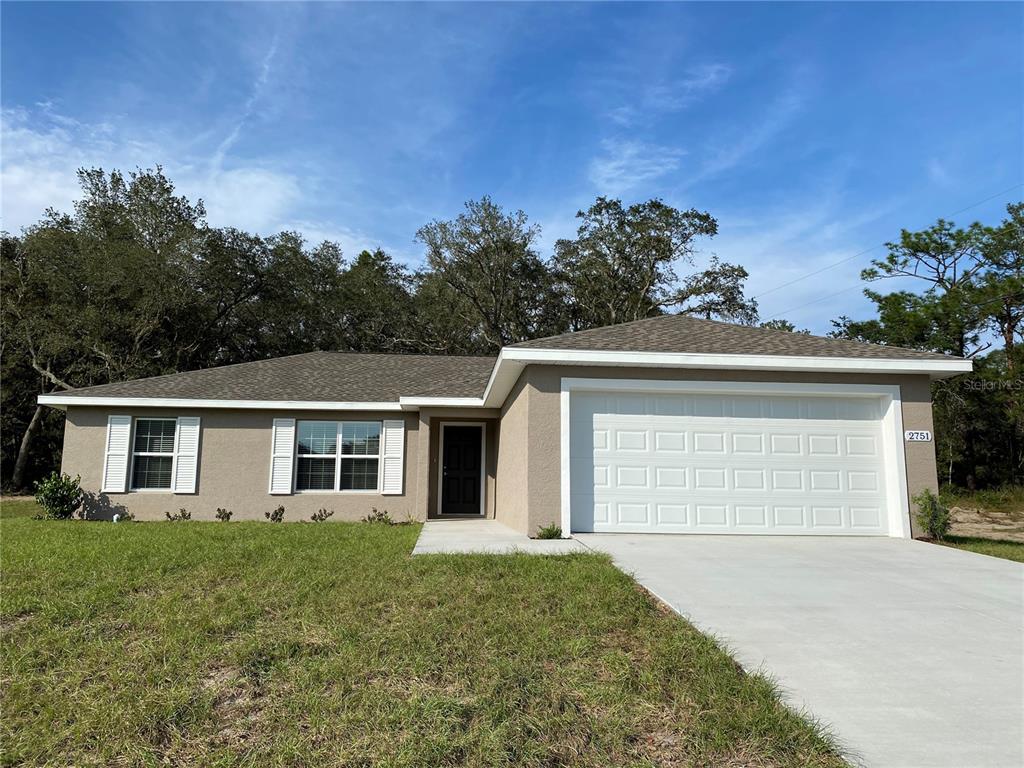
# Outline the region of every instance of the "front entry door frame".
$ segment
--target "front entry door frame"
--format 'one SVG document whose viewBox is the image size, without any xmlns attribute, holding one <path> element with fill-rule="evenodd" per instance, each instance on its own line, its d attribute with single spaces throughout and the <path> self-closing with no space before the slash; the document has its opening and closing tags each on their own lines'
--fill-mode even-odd
<svg viewBox="0 0 1024 768">
<path fill-rule="evenodd" d="M 456 427 L 476 426 L 481 428 L 480 488 L 480 509 L 479 516 L 484 517 L 486 513 L 486 498 L 485 494 L 487 473 L 486 466 L 487 423 L 482 421 L 441 421 L 439 425 L 436 517 L 466 517 L 462 515 L 444 515 L 442 511 L 443 506 L 444 452 L 445 428 L 449 426 Z"/>
</svg>

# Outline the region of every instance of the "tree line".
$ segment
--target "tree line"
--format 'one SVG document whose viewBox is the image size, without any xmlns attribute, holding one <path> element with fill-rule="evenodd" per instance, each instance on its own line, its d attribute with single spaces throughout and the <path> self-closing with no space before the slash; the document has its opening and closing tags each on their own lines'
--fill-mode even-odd
<svg viewBox="0 0 1024 768">
<path fill-rule="evenodd" d="M 0 471 L 5 489 L 21 489 L 59 464 L 63 414 L 34 404 L 39 393 L 323 349 L 424 354 L 495 354 L 504 344 L 674 312 L 747 324 L 758 323 L 757 303 L 745 294 L 746 269 L 713 258 L 697 268 L 697 247 L 717 233 L 717 220 L 705 211 L 677 209 L 657 199 L 630 205 L 603 196 L 577 215 L 577 235 L 557 241 L 550 256 L 539 253 L 539 230 L 522 211 L 507 211 L 489 198 L 469 202 L 457 218 L 428 222 L 415 235 L 425 254 L 420 268 L 408 268 L 378 248 L 346 259 L 335 242 L 309 243 L 296 231 L 265 236 L 208 225 L 203 204 L 177 194 L 171 181 L 160 168 L 125 174 L 85 168 L 78 173 L 82 192 L 71 213 L 47 210 L 39 222 L 17 234 L 3 233 L 0 257 Z M 984 382 L 1004 382 L 992 391 L 972 390 L 964 380 L 937 392 L 937 414 L 942 408 L 940 457 L 949 459 L 953 481 L 1007 482 L 1020 477 L 1021 416 L 1019 398 L 1004 386 L 1019 370 L 1021 288 L 1020 205 L 1002 225 L 959 230 L 944 221 L 925 233 L 909 233 L 864 275 L 870 281 L 934 265 L 944 283 L 931 282 L 922 293 L 869 294 L 878 306 L 878 317 L 867 321 L 837 320 L 834 335 L 946 352 L 975 354 Z M 990 440 L 993 404 L 1007 421 Z M 1003 340 L 1000 349 L 983 348 L 993 332 Z M 1008 330 L 994 318 L 1018 318 Z M 793 331 L 786 321 L 763 324 Z"/>
</svg>

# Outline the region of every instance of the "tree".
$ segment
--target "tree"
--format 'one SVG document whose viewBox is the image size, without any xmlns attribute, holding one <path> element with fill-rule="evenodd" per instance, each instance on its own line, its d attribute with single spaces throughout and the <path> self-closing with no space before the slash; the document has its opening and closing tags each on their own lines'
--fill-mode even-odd
<svg viewBox="0 0 1024 768">
<path fill-rule="evenodd" d="M 742 286 L 747 274 L 742 268 L 712 260 L 709 270 L 690 275 L 679 285 L 674 266 L 681 263 L 692 265 L 697 238 L 717 234 L 717 222 L 710 214 L 692 209 L 685 211 L 674 208 L 657 199 L 624 207 L 621 201 L 600 196 L 589 209 L 576 213 L 580 222 L 575 239 L 562 239 L 556 242 L 554 264 L 559 288 L 568 309 L 570 329 L 578 330 L 651 317 L 671 310 L 750 323 L 756 316 L 756 304 L 743 298 Z"/>
<path fill-rule="evenodd" d="M 744 283 L 749 274 L 742 266 L 720 263 L 717 257 L 713 257 L 708 267 L 685 278 L 675 297 L 681 313 L 699 316 L 708 319 L 714 318 L 751 326 L 758 321 L 757 302 L 744 296 Z"/>
<path fill-rule="evenodd" d="M 862 271 L 862 279 L 870 282 L 894 278 L 911 278 L 922 282 L 926 285 L 919 302 L 927 303 L 933 330 L 930 338 L 944 351 L 961 356 L 973 356 L 988 347 L 979 340 L 983 322 L 981 314 L 974 305 L 970 289 L 978 275 L 987 269 L 984 247 L 987 231 L 977 222 L 966 229 L 957 229 L 953 223 L 940 219 L 933 227 L 917 232 L 902 230 L 899 242 L 885 244 L 889 252 L 884 259 L 872 261 L 872 266 Z M 878 304 L 887 297 L 867 290 L 866 295 Z"/>
<path fill-rule="evenodd" d="M 533 247 L 540 229 L 530 224 L 522 210 L 507 214 L 487 196 L 480 200 L 466 202 L 465 212 L 452 221 L 435 220 L 421 228 L 416 235 L 417 240 L 426 246 L 426 261 L 433 274 L 463 300 L 446 302 L 442 310 L 452 312 L 464 322 L 470 335 L 479 337 L 482 347 L 495 352 L 503 346 L 542 335 L 555 328 L 552 282 L 547 267 Z M 430 285 L 431 290 L 443 301 L 444 297 L 439 285 Z"/>
<path fill-rule="evenodd" d="M 96 169 L 79 172 L 82 194 L 71 216 L 51 210 L 18 238 L 4 234 L 0 256 L 0 321 L 2 325 L 2 467 L 6 484 L 20 489 L 55 467 L 60 445 L 60 413 L 35 404 L 40 393 L 318 349 L 345 348 L 346 319 L 359 305 L 357 298 L 343 296 L 344 266 L 338 246 L 330 242 L 308 249 L 300 235 L 290 232 L 264 238 L 231 229 L 217 230 L 207 227 L 202 205 L 175 194 L 173 184 L 158 169 L 125 175 Z"/>
<path fill-rule="evenodd" d="M 781 318 L 776 318 L 759 323 L 759 327 L 769 329 L 795 333 L 810 334 L 809 329 L 802 329 L 798 330 L 792 322 Z"/>
<path fill-rule="evenodd" d="M 382 250 L 362 251 L 341 278 L 342 326 L 339 348 L 364 352 L 405 352 L 417 349 L 416 330 L 411 321 L 411 278 L 407 271 Z"/>
<path fill-rule="evenodd" d="M 974 358 L 974 373 L 933 383 L 932 391 L 938 453 L 946 468 L 946 481 L 972 485 L 1019 481 L 1024 473 L 1024 421 L 1019 394 L 1019 346 L 1024 320 L 1023 204 L 1008 205 L 1008 217 L 996 228 L 975 223 L 962 230 L 944 219 L 922 232 L 903 231 L 898 242 L 888 244 L 888 255 L 861 273 L 864 279 L 910 278 L 921 282 L 925 289 L 918 293 L 906 289 L 887 294 L 868 289 L 864 293 L 875 304 L 877 317 L 859 322 L 844 316 L 833 322 L 835 336 Z M 1000 340 L 1003 348 L 992 348 Z"/>
<path fill-rule="evenodd" d="M 1017 341 L 1024 338 L 1024 203 L 1007 205 L 1008 217 L 999 226 L 989 229 L 982 247 L 983 260 L 987 267 L 977 282 L 974 299 L 981 311 L 984 326 L 1001 337 L 1006 355 L 1008 371 L 1012 376 L 1019 367 Z"/>
</svg>

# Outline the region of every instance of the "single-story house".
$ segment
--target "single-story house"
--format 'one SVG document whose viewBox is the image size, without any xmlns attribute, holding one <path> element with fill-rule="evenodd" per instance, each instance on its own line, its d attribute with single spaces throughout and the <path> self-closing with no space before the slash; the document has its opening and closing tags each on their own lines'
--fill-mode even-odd
<svg viewBox="0 0 1024 768">
<path fill-rule="evenodd" d="M 334 511 L 334 520 L 358 520 L 375 508 L 398 520 L 477 516 L 494 518 L 530 536 L 549 524 L 570 532 L 911 536 L 915 532 L 910 497 L 937 484 L 929 381 L 971 371 L 971 361 L 925 352 L 670 315 L 505 346 L 496 357 L 430 356 L 317 352 L 41 395 L 39 402 L 66 410 L 62 471 L 81 477 L 95 515 L 127 510 L 139 519 L 157 519 L 184 506 L 195 519 L 212 519 L 218 506 L 232 510 L 236 519 L 262 519 L 265 512 L 283 504 L 286 520 L 302 519 L 322 508 Z"/>
</svg>

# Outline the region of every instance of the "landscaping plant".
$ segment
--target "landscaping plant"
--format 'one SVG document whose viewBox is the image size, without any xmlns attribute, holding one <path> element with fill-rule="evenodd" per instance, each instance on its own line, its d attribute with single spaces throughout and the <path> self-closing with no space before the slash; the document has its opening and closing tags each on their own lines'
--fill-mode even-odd
<svg viewBox="0 0 1024 768">
<path fill-rule="evenodd" d="M 949 510 L 930 489 L 925 489 L 911 498 L 918 509 L 916 518 L 928 537 L 941 541 L 945 538 L 950 528 L 951 518 Z"/>
<path fill-rule="evenodd" d="M 227 522 L 231 520 L 233 512 L 224 508 L 217 508 L 215 514 L 217 520 L 221 522 Z"/>
<path fill-rule="evenodd" d="M 333 510 L 328 511 L 323 507 L 316 512 L 311 515 L 311 521 L 316 522 L 324 522 L 334 514 Z"/>
<path fill-rule="evenodd" d="M 265 518 L 271 522 L 278 523 L 283 522 L 285 511 L 285 507 L 281 505 L 277 507 L 277 508 L 270 512 L 265 512 Z"/>
<path fill-rule="evenodd" d="M 191 513 L 184 508 L 180 508 L 177 513 L 173 513 L 165 511 L 165 515 L 168 521 L 187 521 L 191 520 Z"/>
<path fill-rule="evenodd" d="M 80 476 L 73 477 L 53 471 L 50 475 L 35 483 L 35 498 L 47 519 L 70 519 L 81 506 L 83 498 L 83 493 L 80 487 Z"/>
<path fill-rule="evenodd" d="M 561 527 L 555 524 L 550 524 L 552 525 L 543 526 L 539 528 L 536 538 L 541 539 L 558 539 L 562 538 L 562 531 Z"/>
<path fill-rule="evenodd" d="M 370 514 L 361 519 L 363 523 L 377 523 L 389 525 L 395 525 L 387 510 L 380 511 L 375 507 L 372 509 Z"/>
</svg>

